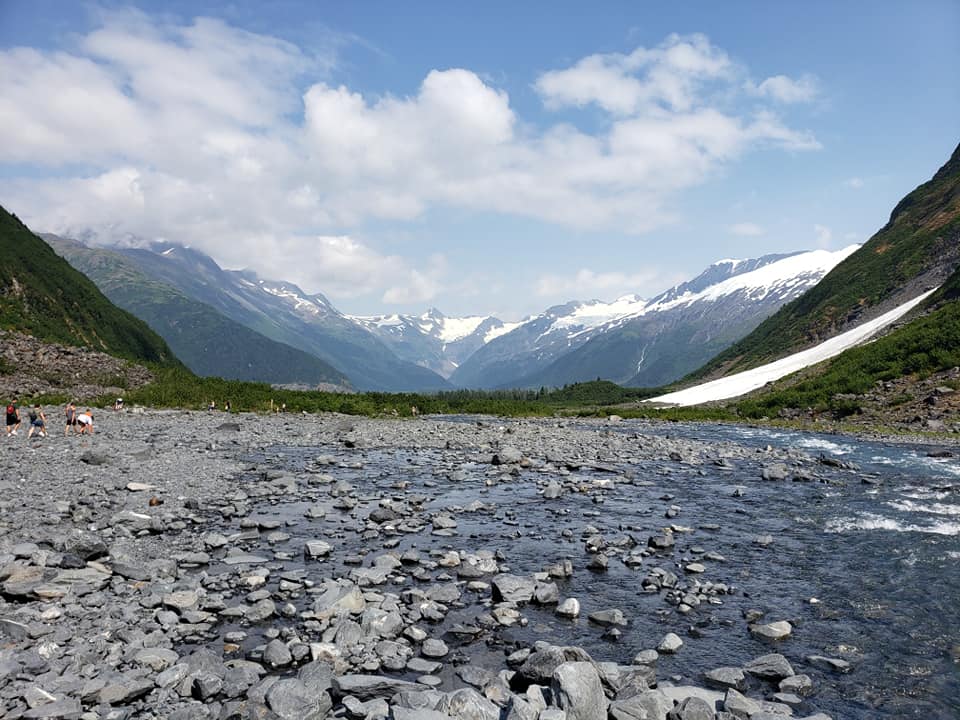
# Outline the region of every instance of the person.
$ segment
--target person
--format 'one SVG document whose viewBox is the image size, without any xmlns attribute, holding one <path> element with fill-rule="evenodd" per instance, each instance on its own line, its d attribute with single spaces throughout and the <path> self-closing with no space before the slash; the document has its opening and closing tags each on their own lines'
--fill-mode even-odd
<svg viewBox="0 0 960 720">
<path fill-rule="evenodd" d="M 29 411 L 30 427 L 28 434 L 28 439 L 33 436 L 34 432 L 36 431 L 40 437 L 46 437 L 45 428 L 46 419 L 43 411 L 41 405 L 37 404 Z"/>
<path fill-rule="evenodd" d="M 224 411 L 228 413 L 231 411 L 231 404 L 229 400 L 226 400 L 224 404 Z"/>
<path fill-rule="evenodd" d="M 209 403 L 208 407 L 208 411 L 212 411 L 216 409 L 216 402 L 212 400 Z"/>
<path fill-rule="evenodd" d="M 67 436 L 72 428 L 75 433 L 79 432 L 77 420 L 77 410 L 74 402 L 70 401 L 66 406 L 65 413 L 65 418 L 66 422 L 65 429 L 65 436 Z"/>
<path fill-rule="evenodd" d="M 93 434 L 94 430 L 92 410 L 88 409 L 84 412 L 82 412 L 77 415 L 77 421 L 80 427 L 79 434 Z"/>
<path fill-rule="evenodd" d="M 120 397 L 115 400 L 114 411 L 118 411 L 123 409 L 123 402 L 124 402 L 122 397 Z"/>
<path fill-rule="evenodd" d="M 21 419 L 18 405 L 18 401 L 15 397 L 6 407 L 6 428 L 7 436 L 16 435 L 21 423 Z"/>
</svg>

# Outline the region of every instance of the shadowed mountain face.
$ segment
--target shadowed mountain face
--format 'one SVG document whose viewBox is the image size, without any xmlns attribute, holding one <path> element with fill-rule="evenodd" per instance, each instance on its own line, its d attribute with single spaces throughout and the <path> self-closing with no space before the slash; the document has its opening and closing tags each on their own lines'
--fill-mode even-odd
<svg viewBox="0 0 960 720">
<path fill-rule="evenodd" d="M 165 339 L 191 371 L 199 375 L 284 384 L 315 386 L 325 384 L 349 386 L 346 376 L 321 359 L 285 344 L 274 341 L 228 318 L 207 305 L 192 299 L 171 285 L 148 277 L 130 260 L 114 250 L 89 248 L 75 241 L 44 234 L 46 241 L 75 267 L 90 277 L 113 302 L 145 321 Z"/>
<path fill-rule="evenodd" d="M 296 348 L 321 359 L 345 375 L 356 390 L 429 391 L 450 388 L 449 384 L 435 372 L 397 358 L 383 342 L 339 312 L 321 294 L 309 295 L 293 284 L 259 279 L 252 271 L 224 271 L 208 256 L 186 247 L 169 244 L 155 244 L 147 249 L 116 249 L 146 276 L 175 288 L 185 296 L 208 306 L 231 320 L 272 340 Z"/>
<path fill-rule="evenodd" d="M 14 216 L 0 207 L 0 327 L 20 331 L 43 340 L 87 347 L 123 358 L 160 363 L 166 365 L 180 365 L 178 360 L 163 339 L 141 320 L 114 305 L 88 278 L 55 253 L 42 239 L 33 233 Z"/>
<path fill-rule="evenodd" d="M 921 293 L 944 282 L 960 264 L 960 149 L 959 145 L 948 161 L 931 179 L 907 195 L 893 210 L 889 222 L 855 253 L 834 268 L 817 286 L 784 307 L 740 341 L 726 350 L 688 378 L 692 381 L 749 369 L 814 345 L 875 317 Z"/>
</svg>

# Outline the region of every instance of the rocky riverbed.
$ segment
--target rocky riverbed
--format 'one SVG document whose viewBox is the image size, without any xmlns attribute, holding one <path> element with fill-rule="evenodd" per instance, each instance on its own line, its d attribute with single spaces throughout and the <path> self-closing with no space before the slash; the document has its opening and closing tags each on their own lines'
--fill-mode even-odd
<svg viewBox="0 0 960 720">
<path fill-rule="evenodd" d="M 944 672 L 960 653 L 955 625 L 928 639 L 907 680 L 869 665 L 872 625 L 847 625 L 831 573 L 848 573 L 825 544 L 810 548 L 804 503 L 830 508 L 840 487 L 872 489 L 881 480 L 846 460 L 791 443 L 770 446 L 733 437 L 697 437 L 674 426 L 600 421 L 461 419 L 370 420 L 331 415 L 249 415 L 131 410 L 98 413 L 96 435 L 65 437 L 54 422 L 47 438 L 0 437 L 0 716 L 6 718 L 357 718 L 511 720 L 767 719 L 777 717 L 956 717 L 958 684 Z M 948 508 L 957 486 L 934 479 L 928 488 Z M 957 589 L 957 579 L 949 577 L 926 589 L 939 596 Z"/>
</svg>

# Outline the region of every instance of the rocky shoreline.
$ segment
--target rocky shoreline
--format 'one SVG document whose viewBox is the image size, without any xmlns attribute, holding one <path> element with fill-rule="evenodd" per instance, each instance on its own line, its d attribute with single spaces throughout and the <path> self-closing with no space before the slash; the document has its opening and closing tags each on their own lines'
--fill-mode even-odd
<svg viewBox="0 0 960 720">
<path fill-rule="evenodd" d="M 509 529 L 519 523 L 510 508 L 495 512 L 480 499 L 482 489 L 502 483 L 535 483 L 543 502 L 579 493 L 601 507 L 608 488 L 642 481 L 614 468 L 619 460 L 668 462 L 697 467 L 730 467 L 741 460 L 757 461 L 757 452 L 735 443 L 708 443 L 670 437 L 666 425 L 638 439 L 612 433 L 608 421 L 464 419 L 372 420 L 332 415 L 257 415 L 131 409 L 98 413 L 96 435 L 64 437 L 54 417 L 46 439 L 0 438 L 0 716 L 7 718 L 356 718 L 508 720 L 771 719 L 792 714 L 817 692 L 811 677 L 775 650 L 794 630 L 787 618 L 748 615 L 743 622 L 753 636 L 770 640 L 770 650 L 744 664 L 715 667 L 693 686 L 657 676 L 657 657 L 678 651 L 685 641 L 673 633 L 650 638 L 644 651 L 620 658 L 615 640 L 629 627 L 628 608 L 594 609 L 587 622 L 611 641 L 609 657 L 594 657 L 572 644 L 504 642 L 501 630 L 526 626 L 528 607 L 566 618 L 580 616 L 583 597 L 566 597 L 564 581 L 577 570 L 603 571 L 614 562 L 639 569 L 637 585 L 663 598 L 664 612 L 688 614 L 737 592 L 732 584 L 698 580 L 705 564 L 723 558 L 703 548 L 673 573 L 651 561 L 675 559 L 676 539 L 694 530 L 675 521 L 682 497 L 670 502 L 660 531 L 622 540 L 585 527 L 575 556 L 547 544 L 539 572 L 513 572 L 510 543 L 484 544 L 454 550 L 444 545 L 473 512 Z M 437 510 L 427 494 L 398 477 L 380 477 L 374 493 L 333 476 L 337 467 L 363 474 L 366 454 L 403 448 L 443 459 L 432 471 L 462 484 L 471 502 Z M 817 460 L 800 451 L 766 449 L 761 481 L 817 480 Z M 301 471 L 279 470 L 278 449 L 301 447 L 313 453 Z M 841 657 L 808 656 L 804 665 L 842 674 L 850 667 Z M 291 507 L 319 529 L 311 539 L 292 538 Z M 589 482 L 576 473 L 585 467 L 606 474 Z M 413 536 L 418 547 L 400 545 Z"/>
</svg>

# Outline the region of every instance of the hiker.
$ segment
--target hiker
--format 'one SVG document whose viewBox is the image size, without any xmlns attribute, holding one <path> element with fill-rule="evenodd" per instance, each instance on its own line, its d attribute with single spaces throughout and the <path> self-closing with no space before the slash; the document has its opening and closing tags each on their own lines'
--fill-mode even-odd
<svg viewBox="0 0 960 720">
<path fill-rule="evenodd" d="M 6 428 L 7 436 L 16 435 L 21 423 L 21 419 L 18 405 L 18 401 L 15 397 L 6 407 Z"/>
<path fill-rule="evenodd" d="M 80 427 L 79 434 L 93 434 L 94 430 L 92 410 L 88 409 L 84 412 L 82 412 L 77 415 L 77 422 Z"/>
<path fill-rule="evenodd" d="M 65 436 L 69 435 L 71 428 L 73 428 L 74 433 L 79 432 L 77 420 L 77 410 L 74 402 L 70 401 L 66 406 L 65 413 L 65 418 L 66 422 L 65 429 Z"/>
<path fill-rule="evenodd" d="M 45 426 L 46 418 L 40 405 L 36 404 L 29 412 L 30 428 L 28 432 L 28 439 L 33 436 L 34 432 L 37 431 L 40 437 L 46 437 Z"/>
<path fill-rule="evenodd" d="M 118 411 L 123 409 L 123 402 L 124 402 L 122 397 L 120 397 L 116 399 L 113 410 Z"/>
<path fill-rule="evenodd" d="M 212 400 L 209 403 L 208 407 L 208 411 L 212 411 L 216 409 L 216 402 Z"/>
<path fill-rule="evenodd" d="M 226 400 L 224 404 L 224 411 L 228 413 L 231 412 L 231 404 L 229 400 Z"/>
</svg>

